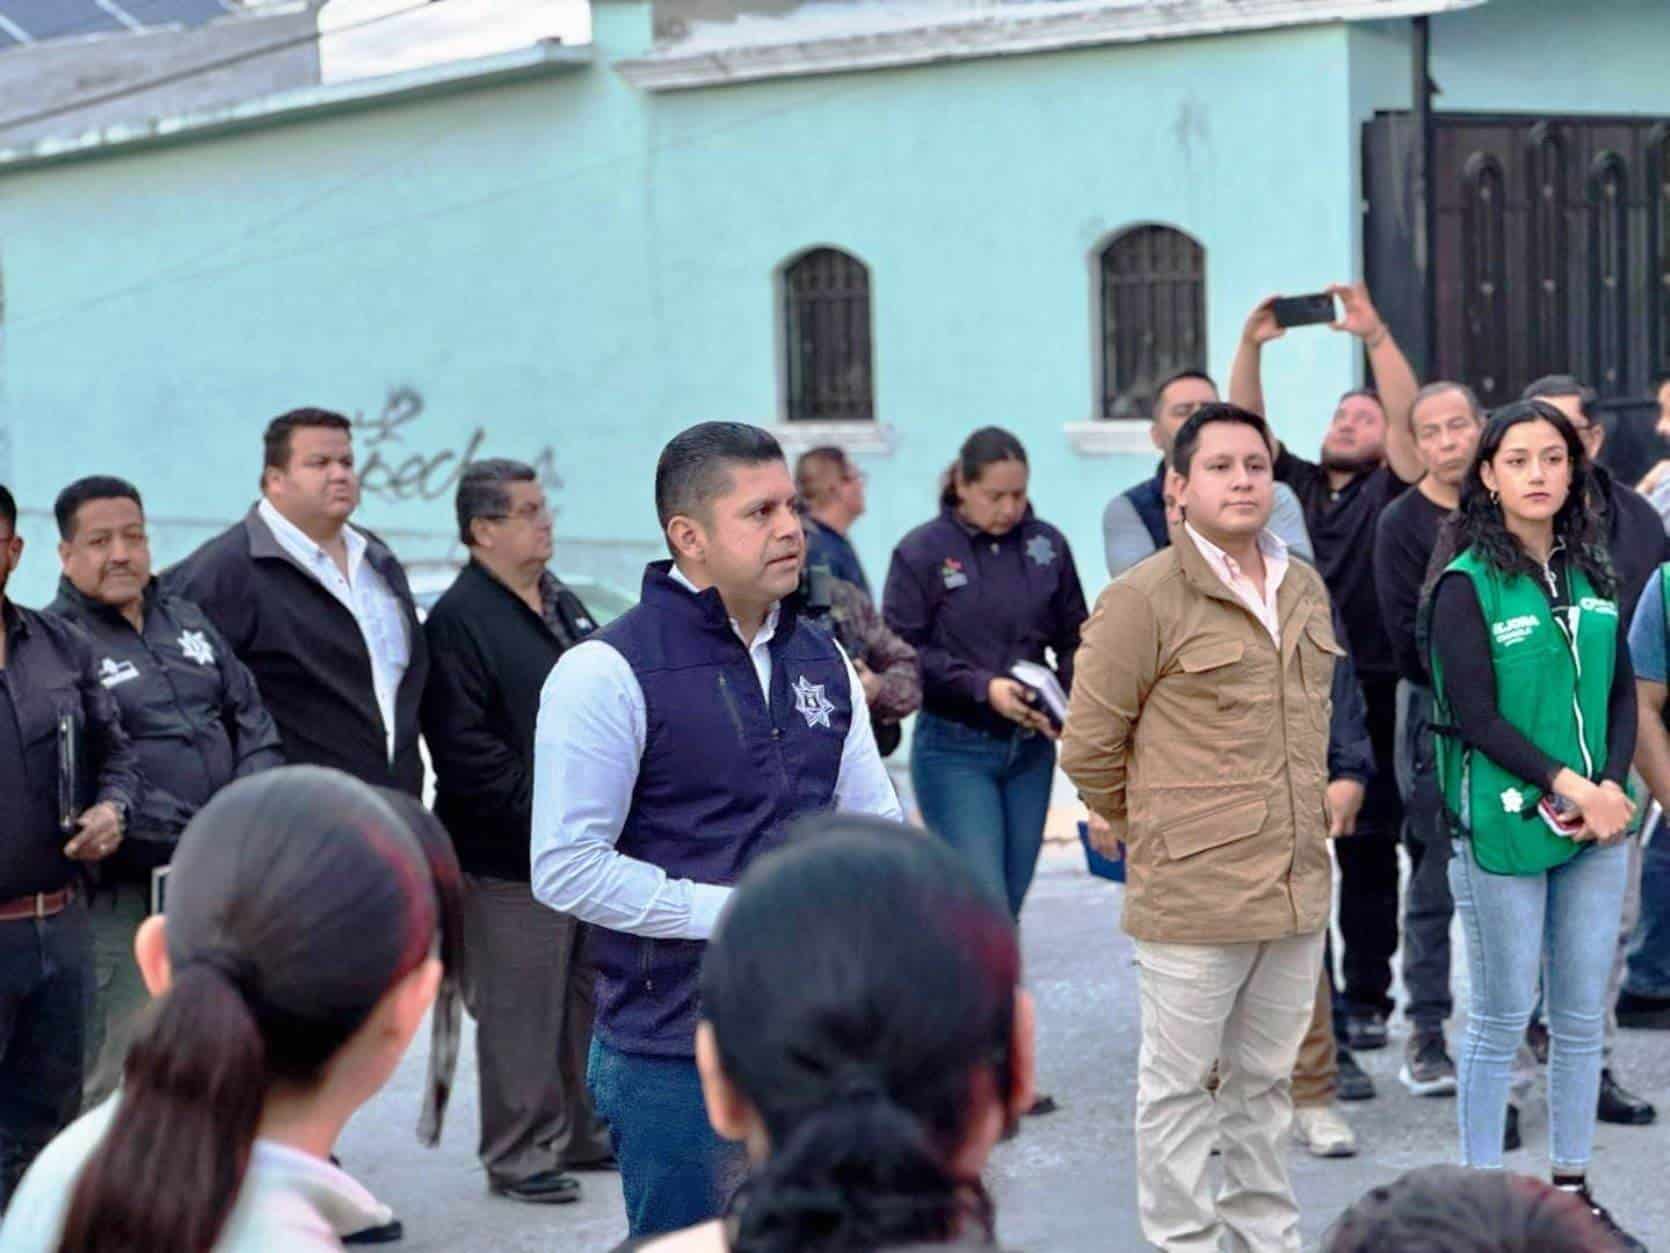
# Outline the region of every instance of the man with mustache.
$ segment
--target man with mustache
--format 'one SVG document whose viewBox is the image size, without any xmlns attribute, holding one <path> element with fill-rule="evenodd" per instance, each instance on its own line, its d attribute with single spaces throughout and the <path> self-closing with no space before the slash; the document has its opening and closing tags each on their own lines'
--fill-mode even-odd
<svg viewBox="0 0 1670 1253">
<path fill-rule="evenodd" d="M 133 937 L 149 911 L 152 871 L 167 864 L 184 825 L 216 792 L 236 778 L 284 763 L 277 731 L 248 672 L 198 606 L 162 591 L 153 577 L 143 504 L 136 488 L 122 479 L 99 476 L 80 479 L 60 492 L 55 505 L 63 574 L 51 612 L 82 628 L 93 642 L 100 681 L 115 701 L 139 757 L 143 787 L 121 846 L 103 864 L 100 889 L 91 899 L 99 1004 L 88 1030 L 86 1101 L 96 1105 L 116 1088 L 136 1018 L 150 999 L 133 959 Z"/>
</svg>

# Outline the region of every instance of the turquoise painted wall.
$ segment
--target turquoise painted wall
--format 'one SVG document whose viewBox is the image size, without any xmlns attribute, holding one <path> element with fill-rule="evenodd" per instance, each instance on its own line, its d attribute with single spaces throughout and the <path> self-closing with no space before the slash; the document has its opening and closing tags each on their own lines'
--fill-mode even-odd
<svg viewBox="0 0 1670 1253">
<path fill-rule="evenodd" d="M 1140 221 L 1171 221 L 1207 245 L 1210 368 L 1225 375 L 1246 308 L 1269 291 L 1310 289 L 1353 272 L 1357 201 L 1347 31 L 1336 26 L 649 96 L 627 86 L 608 64 L 648 46 L 647 5 L 600 5 L 595 68 L 532 83 L 98 161 L 0 176 L 0 247 L 8 309 L 0 360 L 0 428 L 9 428 L 13 453 L 1 471 L 36 512 L 75 474 L 104 470 L 134 477 L 159 519 L 158 556 L 169 560 L 254 498 L 260 425 L 281 408 L 313 402 L 377 417 L 401 387 L 422 400 L 395 399 L 387 423 L 361 433 L 361 457 L 437 459 L 427 483 L 440 499 L 370 499 L 361 516 L 422 556 L 445 547 L 451 507 L 446 456 L 483 434 L 483 451 L 550 459 L 561 476 L 559 530 L 569 537 L 655 541 L 649 474 L 662 441 L 688 422 L 717 418 L 775 422 L 779 405 L 774 269 L 801 248 L 830 241 L 863 256 L 873 273 L 878 416 L 898 432 L 895 452 L 870 460 L 872 509 L 855 534 L 876 578 L 896 537 L 931 512 L 935 477 L 967 430 L 990 421 L 1014 427 L 1031 449 L 1039 511 L 1067 529 L 1092 596 L 1103 585 L 1098 520 L 1107 496 L 1150 471 L 1151 456 L 1092 458 L 1073 453 L 1061 428 L 1094 410 L 1092 253 L 1111 232 Z M 1299 331 L 1271 351 L 1268 393 L 1279 424 L 1300 448 L 1314 448 L 1335 395 L 1355 380 L 1356 358 L 1341 335 Z M 14 592 L 25 604 L 45 598 L 57 567 L 38 511 L 24 529 L 34 545 Z"/>
</svg>

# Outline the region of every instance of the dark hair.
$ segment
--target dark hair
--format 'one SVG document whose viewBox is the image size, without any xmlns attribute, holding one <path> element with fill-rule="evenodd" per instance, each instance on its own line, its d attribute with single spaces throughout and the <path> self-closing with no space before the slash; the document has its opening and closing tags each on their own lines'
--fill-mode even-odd
<svg viewBox="0 0 1670 1253">
<path fill-rule="evenodd" d="M 976 483 L 987 467 L 1006 461 L 1017 461 L 1024 465 L 1029 464 L 1025 448 L 1017 437 L 1001 427 L 988 426 L 976 430 L 964 441 L 955 460 L 942 475 L 940 501 L 942 506 L 954 507 L 958 503 L 957 482 Z"/>
<path fill-rule="evenodd" d="M 850 463 L 844 450 L 835 446 L 820 446 L 808 450 L 797 459 L 794 474 L 797 492 L 809 503 L 814 503 L 814 497 L 821 497 L 825 476 L 830 473 L 841 474 L 846 471 Z"/>
<path fill-rule="evenodd" d="M 1376 389 L 1371 387 L 1350 388 L 1342 394 L 1336 404 L 1336 410 L 1348 400 L 1355 397 L 1361 397 L 1372 401 L 1384 411 L 1384 402 Z"/>
<path fill-rule="evenodd" d="M 974 1086 L 987 1079 L 1001 1101 L 1011 1092 L 1013 1030 L 1021 956 L 1009 911 L 943 842 L 914 829 L 872 818 L 827 814 L 798 824 L 789 846 L 761 860 L 746 874 L 722 916 L 702 964 L 701 1001 L 725 1073 L 760 1116 L 772 1148 L 733 1202 L 738 1221 L 734 1253 L 846 1253 L 949 1239 L 971 1223 L 992 1233 L 992 1207 L 978 1179 L 957 1174 L 950 1162 L 967 1138 Z"/>
<path fill-rule="evenodd" d="M 1375 1188 L 1344 1212 L 1325 1237 L 1324 1253 L 1386 1253 L 1393 1250 L 1417 1250 L 1421 1253 L 1621 1253 L 1621 1244 L 1600 1226 L 1581 1199 L 1539 1179 L 1500 1171 L 1473 1170 L 1457 1166 L 1430 1166 L 1408 1172 L 1393 1183 Z"/>
<path fill-rule="evenodd" d="M 294 765 L 238 780 L 218 794 L 190 821 L 174 855 L 165 914 L 172 987 L 155 1005 L 125 1061 L 121 1100 L 110 1127 L 78 1178 L 58 1248 L 63 1253 L 129 1253 L 157 1249 L 204 1253 L 215 1245 L 242 1186 L 267 1093 L 274 1080 L 313 1082 L 394 985 L 437 950 L 450 956 L 459 912 L 460 874 L 450 844 L 436 827 L 414 825 L 373 789 L 339 771 Z"/>
<path fill-rule="evenodd" d="M 1438 380 L 1424 385 L 1416 392 L 1410 407 L 1410 421 L 1413 425 L 1414 414 L 1421 404 L 1434 397 L 1454 392 L 1460 394 L 1466 402 L 1475 421 L 1482 419 L 1483 415 L 1482 407 L 1473 389 L 1465 383 L 1447 380 Z"/>
<path fill-rule="evenodd" d="M 1173 373 L 1160 382 L 1153 394 L 1153 416 L 1157 417 L 1162 407 L 1162 400 L 1165 393 L 1173 384 L 1187 380 L 1196 380 L 1208 383 L 1216 392 L 1217 386 L 1215 380 L 1203 371 L 1195 368 L 1184 368 Z"/>
<path fill-rule="evenodd" d="M 1274 453 L 1274 446 L 1268 425 L 1260 415 L 1230 403 L 1213 403 L 1199 407 L 1180 427 L 1173 442 L 1171 456 L 1171 467 L 1185 478 L 1189 475 L 1193 457 L 1198 447 L 1201 432 L 1206 426 L 1217 423 L 1246 425 L 1256 431 L 1268 450 Z"/>
<path fill-rule="evenodd" d="M 352 422 L 340 413 L 319 408 L 304 407 L 288 411 L 271 420 L 266 428 L 263 438 L 264 448 L 263 473 L 267 469 L 287 469 L 291 455 L 293 434 L 297 429 L 314 428 L 340 430 L 352 434 Z"/>
<path fill-rule="evenodd" d="M 11 492 L 4 484 L 0 484 L 0 519 L 5 521 L 9 529 L 15 533 L 17 524 L 18 512 L 15 498 Z"/>
<path fill-rule="evenodd" d="M 1521 400 L 1544 399 L 1562 397 L 1578 397 L 1580 410 L 1587 419 L 1593 421 L 1592 408 L 1598 397 L 1594 389 L 1586 386 L 1570 374 L 1555 374 L 1541 377 L 1528 385 L 1522 393 Z"/>
<path fill-rule="evenodd" d="M 1590 503 L 1592 470 L 1578 433 L 1562 412 L 1541 399 L 1513 402 L 1495 411 L 1484 426 L 1474 458 L 1462 483 L 1459 507 L 1444 523 L 1430 564 L 1422 599 L 1428 597 L 1447 566 L 1458 555 L 1470 549 L 1502 573 L 1537 575 L 1537 564 L 1507 527 L 1501 509 L 1482 480 L 1482 467 L 1494 458 L 1508 432 L 1518 425 L 1539 420 L 1554 426 L 1566 444 L 1570 467 L 1569 494 L 1554 518 L 1555 537 L 1563 542 L 1570 561 L 1583 571 L 1600 596 L 1615 596 L 1618 582 L 1607 551 L 1599 516 Z"/>
<path fill-rule="evenodd" d="M 733 465 L 754 465 L 785 460 L 781 446 L 769 432 L 748 424 L 732 422 L 704 422 L 678 433 L 663 449 L 657 462 L 654 487 L 658 519 L 663 531 L 675 516 L 702 517 L 713 500 L 729 490 Z"/>
<path fill-rule="evenodd" d="M 477 519 L 502 519 L 508 516 L 511 498 L 506 485 L 516 482 L 538 482 L 538 477 L 533 467 L 523 462 L 501 458 L 475 460 L 465 466 L 460 477 L 456 495 L 456 514 L 461 542 L 467 547 L 475 545 L 470 524 Z"/>
<path fill-rule="evenodd" d="M 77 528 L 77 513 L 82 506 L 95 500 L 126 499 L 133 501 L 143 514 L 143 501 L 137 489 L 128 481 L 112 476 L 90 476 L 76 480 L 62 490 L 55 501 L 54 511 L 61 539 L 71 540 Z"/>
</svg>

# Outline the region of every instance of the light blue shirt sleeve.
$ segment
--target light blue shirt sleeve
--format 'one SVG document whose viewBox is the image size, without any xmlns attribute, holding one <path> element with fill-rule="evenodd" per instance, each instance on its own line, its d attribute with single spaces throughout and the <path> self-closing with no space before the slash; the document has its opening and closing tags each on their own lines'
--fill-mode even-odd
<svg viewBox="0 0 1670 1253">
<path fill-rule="evenodd" d="M 1274 488 L 1274 499 L 1272 512 L 1268 525 L 1269 529 L 1286 544 L 1290 554 L 1303 558 L 1308 563 L 1315 565 L 1315 558 L 1302 507 L 1296 495 L 1287 483 L 1275 483 Z"/>
<path fill-rule="evenodd" d="M 624 656 L 603 641 L 586 641 L 563 653 L 542 689 L 536 728 L 530 868 L 533 895 L 551 908 L 604 928 L 655 938 L 708 939 L 730 888 L 671 878 L 660 866 L 619 853 L 616 846 L 630 806 L 646 738 L 646 713 L 641 689 Z"/>
<path fill-rule="evenodd" d="M 530 866 L 533 895 L 551 908 L 608 929 L 655 938 L 709 939 L 731 887 L 672 878 L 661 866 L 621 854 L 616 847 L 630 807 L 646 739 L 646 713 L 642 691 L 625 657 L 603 641 L 587 640 L 563 654 L 542 689 L 536 732 Z M 845 738 L 834 794 L 837 809 L 903 821 L 902 811 L 875 742 L 859 678 L 849 659 L 846 663 L 854 716 Z"/>
<path fill-rule="evenodd" d="M 1129 498 L 1121 494 L 1115 496 L 1104 509 L 1103 528 L 1105 559 L 1110 578 L 1116 578 L 1156 552 L 1153 540 Z"/>
<path fill-rule="evenodd" d="M 1651 574 L 1638 602 L 1629 630 L 1630 655 L 1636 678 L 1662 684 L 1666 683 L 1666 620 L 1663 591 L 1663 567 Z"/>
</svg>

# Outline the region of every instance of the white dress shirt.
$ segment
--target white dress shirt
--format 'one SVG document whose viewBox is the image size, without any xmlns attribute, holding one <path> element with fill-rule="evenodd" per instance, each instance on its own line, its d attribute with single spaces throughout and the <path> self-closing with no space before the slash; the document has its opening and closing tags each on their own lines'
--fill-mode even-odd
<svg viewBox="0 0 1670 1253">
<path fill-rule="evenodd" d="M 732 888 L 672 878 L 657 865 L 619 853 L 615 848 L 630 808 L 647 733 L 643 692 L 625 656 L 605 642 L 591 638 L 564 652 L 543 686 L 537 722 L 531 848 L 533 894 L 547 906 L 608 929 L 657 938 L 707 939 Z M 844 743 L 834 797 L 836 808 L 902 821 L 902 811 L 875 744 L 862 684 L 847 660 L 853 716 Z M 772 660 L 768 647 L 780 615 L 775 606 L 747 650 L 769 704 Z M 671 577 L 694 592 L 693 584 L 675 566 Z"/>
<path fill-rule="evenodd" d="M 1225 551 L 1204 538 L 1193 526 L 1185 522 L 1185 530 L 1217 576 L 1254 615 L 1265 628 L 1278 648 L 1280 644 L 1280 628 L 1276 594 L 1289 568 L 1288 546 L 1269 529 L 1262 530 L 1257 538 L 1258 549 L 1264 557 L 1265 571 L 1263 594 L 1236 560 Z"/>
<path fill-rule="evenodd" d="M 366 559 L 367 541 L 353 526 L 344 526 L 342 533 L 346 548 L 348 573 L 346 577 L 328 552 L 287 519 L 265 497 L 258 503 L 258 512 L 282 548 L 337 598 L 355 618 L 369 653 L 376 700 L 384 726 L 390 763 L 395 758 L 396 706 L 398 691 L 410 661 L 411 649 L 403 607 L 385 579 Z"/>
</svg>

